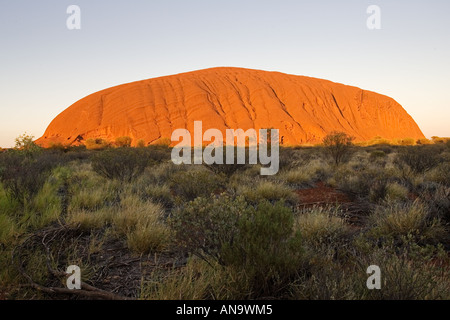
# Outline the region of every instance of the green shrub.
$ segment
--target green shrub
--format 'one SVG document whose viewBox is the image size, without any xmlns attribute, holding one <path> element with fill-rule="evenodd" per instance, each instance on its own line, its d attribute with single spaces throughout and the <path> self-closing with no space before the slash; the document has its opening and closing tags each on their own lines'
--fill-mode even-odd
<svg viewBox="0 0 450 320">
<path fill-rule="evenodd" d="M 203 169 L 204 170 L 198 170 L 180 171 L 174 174 L 170 180 L 170 185 L 175 194 L 176 195 L 181 197 L 186 200 L 191 201 L 198 197 L 208 197 L 213 193 L 217 193 L 223 191 L 225 184 L 224 178 L 221 176 Z"/>
<path fill-rule="evenodd" d="M 12 217 L 14 217 L 19 211 L 23 210 L 23 206 L 20 203 L 20 202 L 10 197 L 7 192 L 4 188 L 2 184 L 0 182 L 0 213 L 7 216 Z"/>
<path fill-rule="evenodd" d="M 273 205 L 264 200 L 256 209 L 251 208 L 241 215 L 237 223 L 238 230 L 233 242 L 226 243 L 222 249 L 224 264 L 246 274 L 246 283 L 251 289 L 252 294 L 251 298 L 256 298 L 276 296 L 283 296 L 289 289 L 292 281 L 306 272 L 307 265 L 305 261 L 300 232 L 294 232 L 294 220 L 292 212 L 280 202 Z"/>
<path fill-rule="evenodd" d="M 310 185 L 319 180 L 324 180 L 329 177 L 331 173 L 331 169 L 329 165 L 324 161 L 320 159 L 313 159 L 306 162 L 301 165 L 301 166 L 291 169 L 280 174 L 281 178 L 290 184 L 298 186 L 306 185 L 306 186 Z"/>
<path fill-rule="evenodd" d="M 312 266 L 311 275 L 303 280 L 293 283 L 292 290 L 293 299 L 302 300 L 358 300 L 363 299 L 360 292 L 364 290 L 368 291 L 366 287 L 361 288 L 363 283 L 365 284 L 367 277 L 365 270 L 344 268 L 344 267 L 331 261 L 327 261 L 319 266 Z"/>
<path fill-rule="evenodd" d="M 386 187 L 389 177 L 386 171 L 379 167 L 372 167 L 367 165 L 356 171 L 346 168 L 342 168 L 336 172 L 334 178 L 339 189 L 345 192 L 353 198 L 366 198 L 373 202 L 376 202 L 385 198 L 386 192 Z"/>
<path fill-rule="evenodd" d="M 283 180 L 290 184 L 297 185 L 308 185 L 314 180 L 315 176 L 313 172 L 305 170 L 304 168 L 296 168 L 298 169 L 293 169 L 288 171 L 288 172 L 283 173 Z"/>
<path fill-rule="evenodd" d="M 28 227 L 32 227 L 34 229 L 38 229 L 48 225 L 57 220 L 60 216 L 62 212 L 62 203 L 61 198 L 58 192 L 64 182 L 56 179 L 51 176 L 50 177 L 34 197 L 28 202 L 23 211 L 24 215 L 23 220 Z"/>
<path fill-rule="evenodd" d="M 161 300 L 242 300 L 252 295 L 251 288 L 246 284 L 244 272 L 238 272 L 232 268 L 223 267 L 215 263 L 211 265 L 200 259 L 193 257 L 188 259 L 186 266 L 179 268 L 174 268 L 168 271 L 154 269 L 149 280 L 143 282 L 140 299 Z"/>
<path fill-rule="evenodd" d="M 11 217 L 6 214 L 2 213 L 0 213 L 0 246 L 7 243 L 12 240 L 12 239 L 14 235 L 17 231 L 17 227 L 14 221 Z"/>
<path fill-rule="evenodd" d="M 104 207 L 109 207 L 117 205 L 120 203 L 120 195 L 121 183 L 117 180 L 108 180 L 101 176 L 97 175 L 91 170 L 82 167 L 75 171 L 71 177 L 69 184 L 70 199 L 69 200 L 69 211 L 97 211 Z"/>
<path fill-rule="evenodd" d="M 106 140 L 99 138 L 95 138 L 97 139 L 89 138 L 91 139 L 87 139 L 85 145 L 87 150 L 103 150 L 109 147 L 110 147 L 110 143 Z"/>
<path fill-rule="evenodd" d="M 371 217 L 373 228 L 372 232 L 379 237 L 393 238 L 398 240 L 402 237 L 413 236 L 421 243 L 438 243 L 446 238 L 446 231 L 438 219 L 430 217 L 427 207 L 416 200 L 414 203 L 400 204 L 394 204 L 384 207 L 380 207 Z"/>
<path fill-rule="evenodd" d="M 377 248 L 372 247 L 369 253 L 362 255 L 357 255 L 360 266 L 366 266 L 373 264 L 380 266 L 382 274 L 382 279 L 381 290 L 368 290 L 364 287 L 361 291 L 361 297 L 365 299 L 390 300 L 423 300 L 448 299 L 449 295 L 450 284 L 447 280 L 450 272 L 446 266 L 449 262 L 447 254 L 440 246 L 436 247 L 428 245 L 424 246 L 418 245 L 413 237 L 409 236 L 403 238 L 404 247 L 400 247 L 394 242 L 389 242 Z M 365 284 L 363 280 L 360 284 Z"/>
<path fill-rule="evenodd" d="M 101 175 L 110 179 L 116 179 L 127 182 L 130 182 L 143 173 L 144 169 L 150 164 L 150 160 L 147 156 L 147 152 L 142 151 L 141 149 L 120 148 L 118 149 L 110 149 L 99 152 L 92 157 L 92 167 L 94 171 Z"/>
<path fill-rule="evenodd" d="M 155 252 L 159 252 L 163 251 L 169 247 L 170 241 L 170 236 L 169 229 L 165 225 L 158 221 L 149 219 L 142 224 L 137 225 L 135 230 L 127 234 L 127 244 L 129 249 L 134 252 L 139 254 L 143 254 Z"/>
<path fill-rule="evenodd" d="M 29 135 L 25 133 L 16 138 L 15 141 L 15 149 L 18 150 L 22 151 L 28 154 L 30 154 L 41 151 L 41 147 L 38 146 L 33 140 L 34 136 L 33 135 Z"/>
<path fill-rule="evenodd" d="M 408 188 L 400 184 L 393 182 L 395 183 L 391 183 L 387 184 L 386 189 L 386 199 L 394 201 L 398 201 L 407 200 L 409 192 Z"/>
<path fill-rule="evenodd" d="M 57 151 L 61 152 L 65 152 L 67 150 L 67 146 L 63 145 L 61 142 L 51 142 L 48 148 L 48 149 Z"/>
<path fill-rule="evenodd" d="M 444 138 L 436 136 L 432 136 L 431 138 L 434 144 L 442 144 L 447 143 L 445 142 L 449 140 L 446 138 Z"/>
<path fill-rule="evenodd" d="M 216 174 L 223 175 L 227 177 L 229 177 L 238 171 L 246 167 L 246 165 L 244 164 L 240 164 L 235 163 L 231 164 L 218 164 L 204 165 L 207 167 L 213 172 Z"/>
<path fill-rule="evenodd" d="M 151 280 L 143 282 L 140 298 L 148 300 L 192 300 L 217 299 L 216 288 L 221 281 L 220 287 L 224 287 L 224 275 L 219 268 L 214 268 L 199 259 L 189 259 L 186 266 L 182 268 L 175 268 L 167 272 L 162 272 L 158 270 L 154 270 L 151 275 Z"/>
<path fill-rule="evenodd" d="M 396 163 L 401 166 L 406 164 L 412 170 L 416 173 L 422 173 L 427 171 L 433 168 L 439 164 L 440 160 L 439 152 L 436 152 L 436 148 L 433 146 L 418 146 L 414 147 L 409 147 L 401 149 L 396 158 Z"/>
<path fill-rule="evenodd" d="M 66 148 L 64 156 L 65 160 L 65 163 L 68 163 L 72 161 L 82 161 L 89 160 L 92 155 L 95 151 L 88 151 L 84 145 L 79 145 L 81 146 L 70 146 Z"/>
<path fill-rule="evenodd" d="M 327 151 L 330 155 L 335 165 L 338 165 L 342 162 L 348 160 L 351 154 L 352 150 L 352 142 L 355 138 L 349 136 L 343 132 L 332 132 L 323 139 L 323 143 Z"/>
<path fill-rule="evenodd" d="M 16 200 L 23 205 L 25 202 L 30 201 L 33 196 L 38 192 L 45 182 L 50 174 L 51 170 L 59 164 L 61 160 L 57 155 L 47 152 L 36 154 L 31 157 L 19 151 L 8 151 L 10 152 L 3 153 L 0 158 L 0 179 L 9 197 Z"/>
<path fill-rule="evenodd" d="M 130 147 L 132 142 L 132 138 L 131 138 L 127 136 L 123 136 L 115 139 L 115 145 L 118 147 Z"/>
<path fill-rule="evenodd" d="M 139 139 L 136 144 L 136 147 L 139 148 L 144 148 L 146 145 L 144 140 L 143 139 Z"/>
<path fill-rule="evenodd" d="M 378 180 L 374 181 L 374 182 L 370 188 L 369 195 L 369 200 L 373 203 L 377 203 L 381 201 L 386 198 L 387 190 L 388 192 L 387 185 L 387 179 L 383 179 L 385 180 Z"/>
<path fill-rule="evenodd" d="M 188 170 L 185 165 L 176 165 L 171 162 L 163 162 L 150 167 L 146 168 L 143 173 L 136 181 L 133 185 L 135 185 L 137 189 L 141 191 L 145 189 L 151 185 L 169 185 L 173 175 L 179 172 Z"/>
<path fill-rule="evenodd" d="M 151 145 L 149 146 L 141 149 L 145 154 L 147 158 L 151 160 L 152 163 L 162 163 L 171 160 L 171 149 L 168 147 L 164 145 Z"/>
<path fill-rule="evenodd" d="M 450 187 L 446 187 L 441 185 L 434 185 L 434 187 L 427 190 L 422 191 L 420 198 L 427 204 L 430 211 L 430 215 L 431 217 L 440 219 L 444 222 L 450 225 Z"/>
<path fill-rule="evenodd" d="M 432 141 L 426 138 L 423 138 L 419 139 L 415 142 L 419 145 L 427 145 L 432 144 Z"/>
<path fill-rule="evenodd" d="M 154 142 L 153 141 L 152 145 L 159 146 L 163 147 L 168 148 L 172 143 L 171 139 L 167 137 L 163 137 L 161 138 L 160 138 Z"/>
<path fill-rule="evenodd" d="M 226 243 L 231 243 L 233 240 L 237 231 L 237 222 L 240 216 L 244 214 L 248 209 L 248 205 L 242 197 L 233 199 L 225 195 L 219 197 L 209 198 L 199 197 L 187 204 L 185 208 L 179 208 L 175 211 L 170 219 L 170 224 L 175 233 L 175 242 L 186 250 L 211 263 L 215 260 L 223 264 L 222 249 Z"/>
<path fill-rule="evenodd" d="M 430 170 L 426 173 L 426 180 L 439 183 L 445 186 L 446 186 L 450 187 L 450 162 L 446 161 L 441 163 L 434 168 Z"/>
<path fill-rule="evenodd" d="M 370 153 L 370 159 L 371 161 L 375 161 L 379 159 L 384 159 L 386 157 L 386 153 L 384 151 L 380 150 L 375 150 Z"/>
<path fill-rule="evenodd" d="M 396 147 L 392 145 L 388 144 L 377 144 L 379 145 L 375 145 L 367 147 L 366 150 L 367 152 L 371 153 L 375 151 L 381 151 L 388 155 L 392 153 Z"/>
<path fill-rule="evenodd" d="M 174 203 L 170 188 L 169 186 L 165 185 L 145 185 L 143 189 L 139 191 L 140 197 L 144 200 L 151 200 L 156 203 L 159 203 L 165 207 L 169 208 L 173 207 Z"/>
<path fill-rule="evenodd" d="M 117 180 L 111 180 L 95 173 L 92 169 L 91 163 L 75 163 L 70 166 L 72 172 L 68 181 L 68 193 L 69 197 L 68 202 L 68 212 L 87 211 L 97 211 L 104 207 L 112 207 L 120 204 L 120 194 L 122 187 L 121 181 Z"/>
<path fill-rule="evenodd" d="M 209 262 L 212 267 L 217 262 L 225 268 L 233 270 L 238 274 L 245 275 L 235 286 L 250 288 L 248 298 L 256 298 L 286 293 L 292 280 L 302 272 L 305 266 L 301 243 L 300 234 L 293 229 L 294 220 L 292 212 L 280 202 L 272 205 L 266 201 L 259 204 L 256 208 L 247 205 L 243 198 L 232 199 L 225 196 L 212 200 L 199 198 L 189 203 L 186 208 L 178 210 L 171 219 L 171 225 L 175 232 L 176 241 L 195 254 Z"/>
<path fill-rule="evenodd" d="M 89 211 L 82 209 L 76 209 L 70 212 L 67 218 L 66 217 L 66 222 L 70 227 L 85 231 L 100 229 L 108 224 L 111 224 L 113 215 L 111 208 L 101 208 L 96 211 Z"/>
<path fill-rule="evenodd" d="M 279 166 L 280 170 L 288 170 L 294 167 L 297 161 L 301 161 L 302 159 L 299 154 L 303 154 L 298 150 L 293 149 L 295 148 L 284 147 L 280 147 L 279 152 Z"/>
<path fill-rule="evenodd" d="M 310 163 L 315 161 L 324 162 L 323 152 L 323 148 L 319 147 L 295 147 L 297 148 L 289 147 L 280 147 L 279 152 L 279 167 L 281 171 L 288 171 L 289 169 L 293 169 L 306 166 Z"/>
<path fill-rule="evenodd" d="M 379 247 L 369 243 L 364 244 L 369 248 L 368 252 L 362 251 L 356 246 L 352 253 L 352 258 L 347 260 L 346 264 L 338 264 L 333 261 L 312 268 L 310 277 L 299 283 L 294 285 L 294 296 L 299 299 L 328 300 L 339 300 L 343 299 L 354 300 L 421 300 L 448 299 L 450 286 L 448 281 L 449 271 L 445 266 L 448 262 L 444 250 L 431 247 L 424 248 L 410 242 L 405 249 L 390 243 Z M 366 271 L 369 265 L 378 265 L 381 270 L 381 290 L 367 290 L 366 283 L 368 275 Z"/>
<path fill-rule="evenodd" d="M 164 214 L 164 210 L 160 205 L 149 202 L 143 202 L 136 196 L 130 195 L 122 199 L 121 206 L 119 210 L 112 216 L 112 225 L 117 235 L 126 237 L 127 244 L 130 249 L 135 252 L 141 254 L 164 250 L 169 245 L 171 237 L 169 227 L 163 222 Z"/>
<path fill-rule="evenodd" d="M 374 137 L 374 139 L 370 140 L 368 143 L 369 146 L 382 146 L 380 145 L 388 146 L 392 144 L 392 141 L 388 139 L 386 139 L 380 136 L 376 136 L 378 137 Z"/>
<path fill-rule="evenodd" d="M 329 208 L 315 207 L 310 209 L 305 209 L 298 213 L 295 223 L 295 229 L 301 233 L 304 242 L 312 245 L 318 249 L 321 245 L 337 245 L 341 238 L 348 234 L 349 230 L 343 218 L 338 216 L 336 208 Z"/>
<path fill-rule="evenodd" d="M 242 195 L 250 202 L 256 204 L 264 200 L 267 200 L 271 202 L 275 202 L 283 200 L 292 205 L 296 204 L 298 201 L 298 196 L 290 188 L 285 185 L 281 183 L 274 182 L 268 181 L 261 181 L 255 186 L 243 186 L 238 189 L 238 193 Z"/>
<path fill-rule="evenodd" d="M 399 144 L 405 146 L 412 146 L 416 144 L 416 143 L 415 139 L 411 138 L 404 138 L 399 141 Z"/>
<path fill-rule="evenodd" d="M 381 290 L 372 290 L 369 294 L 368 299 L 391 300 L 407 300 L 430 299 L 448 299 L 448 293 L 449 288 L 448 283 L 445 283 L 444 277 L 440 278 L 438 269 L 433 266 L 428 266 L 422 262 L 415 262 L 401 256 L 393 254 L 381 261 L 380 265 L 384 266 L 383 271 L 384 282 Z"/>
<path fill-rule="evenodd" d="M 240 195 L 247 190 L 249 190 L 262 181 L 268 180 L 259 174 L 260 166 L 253 166 L 241 172 L 230 177 L 226 186 L 228 191 L 234 194 L 238 194 Z"/>
<path fill-rule="evenodd" d="M 216 174 L 226 176 L 224 177 L 229 177 L 231 176 L 238 171 L 244 169 L 248 166 L 245 164 L 238 164 L 238 158 L 237 153 L 239 152 L 237 147 L 235 147 L 234 152 L 234 158 L 233 163 L 228 164 L 227 162 L 226 164 L 226 147 L 224 147 L 223 150 L 223 162 L 224 163 L 220 164 L 215 163 L 210 165 L 204 164 L 204 166 L 208 168 Z M 246 157 L 246 163 L 248 160 L 248 148 L 245 149 Z"/>
</svg>

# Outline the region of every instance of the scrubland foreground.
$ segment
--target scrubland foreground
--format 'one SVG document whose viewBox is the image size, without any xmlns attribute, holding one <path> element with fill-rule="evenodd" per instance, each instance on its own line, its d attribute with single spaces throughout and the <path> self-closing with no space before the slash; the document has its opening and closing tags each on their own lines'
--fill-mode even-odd
<svg viewBox="0 0 450 320">
<path fill-rule="evenodd" d="M 351 148 L 338 162 L 324 147 L 280 148 L 280 172 L 273 176 L 260 176 L 260 166 L 240 165 L 174 165 L 170 159 L 170 148 L 163 146 L 107 148 L 103 150 L 87 150 L 83 147 L 9 150 L 0 153 L 0 299 L 328 299 L 450 299 L 449 267 L 450 179 L 450 146 L 449 142 L 418 146 L 400 146 L 380 145 Z M 66 286 L 66 268 L 72 264 L 81 267 L 82 290 L 69 290 Z M 381 271 L 381 289 L 369 290 L 366 285 L 369 265 L 378 265 Z"/>
</svg>

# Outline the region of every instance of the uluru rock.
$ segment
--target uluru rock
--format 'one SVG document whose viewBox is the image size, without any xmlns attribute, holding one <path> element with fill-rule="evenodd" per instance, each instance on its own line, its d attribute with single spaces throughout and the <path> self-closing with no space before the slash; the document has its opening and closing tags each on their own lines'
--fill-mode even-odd
<svg viewBox="0 0 450 320">
<path fill-rule="evenodd" d="M 203 131 L 213 127 L 223 132 L 227 129 L 257 129 L 272 128 L 279 129 L 284 145 L 294 145 L 320 143 L 324 136 L 333 131 L 343 131 L 354 137 L 356 141 L 368 141 L 379 135 L 386 139 L 405 138 L 424 138 L 423 134 L 411 116 L 394 100 L 386 96 L 354 87 L 314 78 L 280 73 L 238 68 L 213 68 L 203 70 L 145 80 L 121 85 L 97 92 L 80 100 L 65 110 L 53 120 L 37 143 L 43 146 L 59 143 L 67 145 L 84 143 L 88 138 L 101 138 L 113 141 L 118 137 L 125 136 L 132 137 L 134 145 L 140 138 L 147 144 L 156 143 L 165 137 L 169 139 L 175 129 L 185 128 L 193 132 L 194 121 L 203 120 Z"/>
</svg>

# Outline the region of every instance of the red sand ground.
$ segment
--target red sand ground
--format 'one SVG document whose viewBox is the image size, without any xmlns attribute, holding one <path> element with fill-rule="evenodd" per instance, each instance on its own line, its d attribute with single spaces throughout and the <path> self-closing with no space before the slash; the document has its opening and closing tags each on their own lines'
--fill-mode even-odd
<svg viewBox="0 0 450 320">
<path fill-rule="evenodd" d="M 348 195 L 341 191 L 326 185 L 322 182 L 318 182 L 314 187 L 305 189 L 296 190 L 300 200 L 299 209 L 306 209 L 316 207 L 338 206 L 347 222 L 352 226 L 358 228 L 364 225 L 365 219 L 372 209 L 369 202 L 357 200 L 352 200 Z"/>
</svg>

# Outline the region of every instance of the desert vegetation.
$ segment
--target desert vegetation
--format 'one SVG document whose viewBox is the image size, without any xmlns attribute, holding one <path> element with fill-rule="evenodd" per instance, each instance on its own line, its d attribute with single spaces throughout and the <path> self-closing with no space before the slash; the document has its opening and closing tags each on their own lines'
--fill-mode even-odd
<svg viewBox="0 0 450 320">
<path fill-rule="evenodd" d="M 275 176 L 260 176 L 259 165 L 174 165 L 170 159 L 171 150 L 166 141 L 148 147 L 140 140 L 134 148 L 132 139 L 123 137 L 112 143 L 99 139 L 86 141 L 86 146 L 70 147 L 57 145 L 42 150 L 26 135 L 18 137 L 16 148 L 0 152 L 0 298 L 13 299 L 345 299 L 449 299 L 450 201 L 450 144 L 440 138 L 413 143 L 354 145 L 348 137 L 335 133 L 325 140 L 323 146 L 305 147 L 281 147 L 280 152 L 280 171 Z M 82 290 L 67 290 L 65 269 L 72 264 L 81 267 Z M 382 289 L 368 290 L 366 267 L 376 264 L 381 270 Z"/>
</svg>

